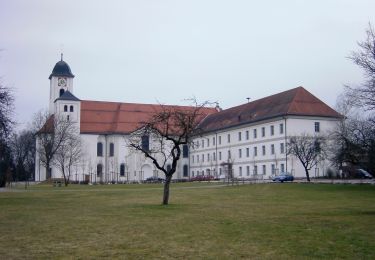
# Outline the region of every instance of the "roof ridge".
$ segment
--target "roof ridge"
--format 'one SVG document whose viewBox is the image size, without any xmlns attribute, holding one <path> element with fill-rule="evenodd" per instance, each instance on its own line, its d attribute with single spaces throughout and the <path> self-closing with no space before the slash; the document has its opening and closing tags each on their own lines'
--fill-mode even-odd
<svg viewBox="0 0 375 260">
<path fill-rule="evenodd" d="M 290 101 L 292 102 L 289 102 L 288 108 L 286 112 L 288 114 L 289 114 L 296 99 L 296 98 L 301 90 L 306 90 L 301 86 L 298 87 L 289 91 L 291 91 L 295 90 L 295 93 L 292 100 Z"/>
</svg>

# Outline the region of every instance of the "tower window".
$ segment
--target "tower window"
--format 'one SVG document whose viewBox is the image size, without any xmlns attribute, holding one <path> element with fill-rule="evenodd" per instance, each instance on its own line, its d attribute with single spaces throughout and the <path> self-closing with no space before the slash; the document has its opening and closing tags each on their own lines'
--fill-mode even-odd
<svg viewBox="0 0 375 260">
<path fill-rule="evenodd" d="M 64 105 L 64 112 L 67 112 L 68 110 L 68 106 L 66 105 Z"/>
<path fill-rule="evenodd" d="M 60 89 L 59 94 L 59 96 L 62 96 L 64 94 L 65 90 L 64 89 Z"/>
<path fill-rule="evenodd" d="M 70 112 L 73 112 L 74 110 L 73 105 L 71 105 L 70 108 Z"/>
</svg>

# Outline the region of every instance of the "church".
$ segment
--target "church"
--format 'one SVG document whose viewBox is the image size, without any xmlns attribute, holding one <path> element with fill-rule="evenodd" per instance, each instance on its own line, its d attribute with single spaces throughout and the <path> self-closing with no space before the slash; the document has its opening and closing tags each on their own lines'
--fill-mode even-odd
<svg viewBox="0 0 375 260">
<path fill-rule="evenodd" d="M 218 108 L 204 108 L 205 116 L 198 126 L 204 131 L 193 139 L 194 147 L 183 147 L 183 154 L 173 178 L 186 180 L 196 176 L 207 175 L 225 179 L 229 172 L 233 177 L 265 179 L 286 171 L 297 177 L 305 176 L 304 170 L 298 159 L 286 154 L 286 146 L 289 137 L 305 133 L 313 135 L 328 134 L 342 118 L 341 115 L 302 87 L 298 87 L 274 95 L 223 110 Z M 127 144 L 127 140 L 132 132 L 136 131 L 140 126 L 159 105 L 83 100 L 74 95 L 73 82 L 75 77 L 67 63 L 62 59 L 56 63 L 49 77 L 50 83 L 49 114 L 63 117 L 77 124 L 80 138 L 83 144 L 84 154 L 79 164 L 75 166 L 71 181 L 94 183 L 117 183 L 140 182 L 150 177 L 165 177 L 143 154 L 132 149 Z M 43 181 L 49 178 L 63 178 L 59 168 L 52 166 L 48 172 L 40 162 L 40 155 L 36 153 L 35 181 Z M 323 176 L 331 164 L 326 160 L 317 165 L 309 175 L 313 176 Z"/>
</svg>

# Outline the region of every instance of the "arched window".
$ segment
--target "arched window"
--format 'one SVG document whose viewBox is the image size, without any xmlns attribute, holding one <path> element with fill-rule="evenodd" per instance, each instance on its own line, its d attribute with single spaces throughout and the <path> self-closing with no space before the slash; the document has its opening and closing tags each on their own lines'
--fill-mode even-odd
<svg viewBox="0 0 375 260">
<path fill-rule="evenodd" d="M 184 165 L 183 168 L 183 177 L 188 177 L 188 165 Z"/>
<path fill-rule="evenodd" d="M 97 177 L 101 177 L 102 175 L 102 171 L 103 167 L 102 164 L 97 164 Z"/>
<path fill-rule="evenodd" d="M 143 137 L 142 135 L 142 141 L 141 139 L 142 143 L 142 149 L 146 151 L 149 151 L 149 137 L 148 135 L 144 135 Z"/>
<path fill-rule="evenodd" d="M 110 157 L 114 156 L 114 143 L 110 143 L 109 155 Z"/>
<path fill-rule="evenodd" d="M 121 164 L 120 165 L 120 176 L 125 176 L 125 164 L 123 163 Z"/>
<path fill-rule="evenodd" d="M 97 145 L 97 156 L 101 157 L 102 155 L 103 157 L 103 144 L 100 142 L 98 142 Z"/>
<path fill-rule="evenodd" d="M 183 145 L 183 158 L 187 158 L 188 156 L 188 146 L 187 145 Z"/>
<path fill-rule="evenodd" d="M 169 163 L 167 166 L 167 171 L 168 173 L 171 169 L 171 165 Z"/>
<path fill-rule="evenodd" d="M 64 112 L 67 112 L 68 110 L 68 106 L 66 105 L 64 105 Z"/>
<path fill-rule="evenodd" d="M 74 110 L 73 105 L 71 105 L 70 108 L 70 112 L 73 112 Z"/>
<path fill-rule="evenodd" d="M 59 94 L 59 96 L 62 96 L 64 94 L 65 90 L 64 89 L 60 89 Z"/>
</svg>

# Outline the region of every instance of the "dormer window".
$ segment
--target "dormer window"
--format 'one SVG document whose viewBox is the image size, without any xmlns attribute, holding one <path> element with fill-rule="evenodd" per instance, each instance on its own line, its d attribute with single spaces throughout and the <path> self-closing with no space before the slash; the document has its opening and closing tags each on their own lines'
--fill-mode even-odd
<svg viewBox="0 0 375 260">
<path fill-rule="evenodd" d="M 59 96 L 62 96 L 65 92 L 65 90 L 61 88 L 59 92 Z"/>
</svg>

